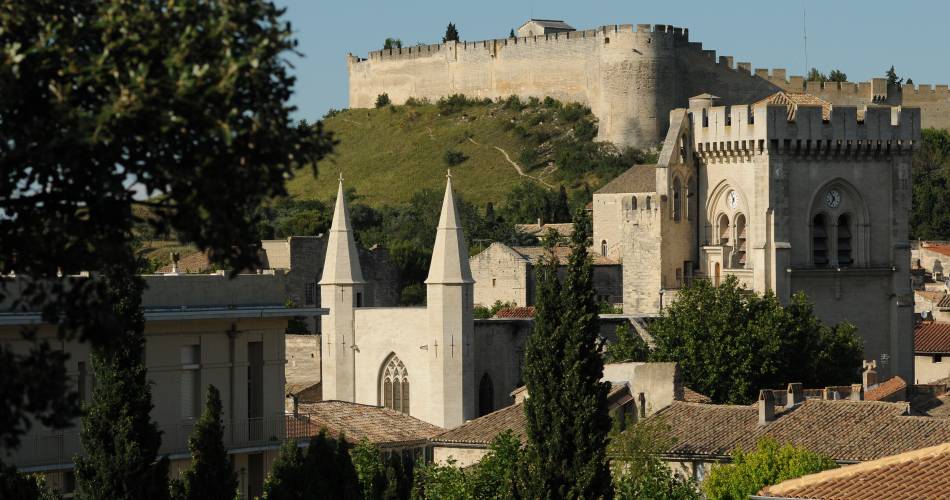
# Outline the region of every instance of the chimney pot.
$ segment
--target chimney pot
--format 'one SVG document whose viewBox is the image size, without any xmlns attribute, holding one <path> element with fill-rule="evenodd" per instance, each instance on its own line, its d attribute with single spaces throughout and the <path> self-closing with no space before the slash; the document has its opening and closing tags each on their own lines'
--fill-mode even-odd
<svg viewBox="0 0 950 500">
<path fill-rule="evenodd" d="M 851 389 L 850 399 L 854 401 L 862 401 L 864 398 L 864 388 L 862 384 L 852 384 Z"/>
<path fill-rule="evenodd" d="M 764 425 L 775 420 L 774 396 L 771 390 L 760 390 L 758 403 L 759 425 Z"/>
<path fill-rule="evenodd" d="M 787 389 L 786 408 L 791 408 L 804 402 L 804 397 L 803 388 L 801 383 L 789 383 Z"/>
<path fill-rule="evenodd" d="M 878 384 L 878 376 L 876 370 L 876 360 L 872 360 L 863 362 L 864 370 L 862 374 L 862 384 L 865 391 Z"/>
</svg>

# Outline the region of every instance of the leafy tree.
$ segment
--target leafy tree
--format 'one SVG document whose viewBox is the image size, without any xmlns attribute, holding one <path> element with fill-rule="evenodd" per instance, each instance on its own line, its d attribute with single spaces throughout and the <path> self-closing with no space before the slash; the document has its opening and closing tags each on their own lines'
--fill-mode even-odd
<svg viewBox="0 0 950 500">
<path fill-rule="evenodd" d="M 669 447 L 668 428 L 658 421 L 646 419 L 636 423 L 617 420 L 610 437 L 609 452 L 611 459 L 611 469 L 616 497 L 626 499 L 689 500 L 699 500 L 700 496 L 697 486 L 694 482 L 672 473 L 670 469 L 657 455 Z"/>
<path fill-rule="evenodd" d="M 535 323 L 527 341 L 524 377 L 530 397 L 525 402 L 526 430 L 529 443 L 525 459 L 527 496 L 535 498 L 568 497 L 594 498 L 611 494 L 610 476 L 606 465 L 605 450 L 610 421 L 607 412 L 607 384 L 600 381 L 603 373 L 603 361 L 598 351 L 597 305 L 592 283 L 592 264 L 588 251 L 590 236 L 586 212 L 580 211 L 576 218 L 566 279 L 562 287 L 557 278 L 557 263 L 553 256 L 545 258 L 536 271 L 537 293 Z"/>
<path fill-rule="evenodd" d="M 515 307 L 515 304 L 511 302 L 502 302 L 498 299 L 492 306 L 488 307 L 481 305 L 475 305 L 473 314 L 476 319 L 485 319 L 493 317 L 496 314 L 503 309 Z"/>
<path fill-rule="evenodd" d="M 339 439 L 329 438 L 325 429 L 311 439 L 305 454 L 292 440 L 283 445 L 264 486 L 264 498 L 270 500 L 325 498 L 355 499 L 362 496 L 360 479 L 351 457 L 351 447 L 342 435 Z"/>
<path fill-rule="evenodd" d="M 304 453 L 294 440 L 288 440 L 281 446 L 278 456 L 274 461 L 265 481 L 263 498 L 267 500 L 303 500 L 308 498 L 306 489 L 307 481 L 307 472 L 304 467 Z"/>
<path fill-rule="evenodd" d="M 912 178 L 913 202 L 909 223 L 910 236 L 919 239 L 950 239 L 950 133 L 941 129 L 923 129 L 921 146 L 912 159 Z"/>
<path fill-rule="evenodd" d="M 465 162 L 468 158 L 465 154 L 460 151 L 454 150 L 446 150 L 443 156 L 443 159 L 446 165 L 451 166 L 455 166 Z"/>
<path fill-rule="evenodd" d="M 450 41 L 454 41 L 458 42 L 460 40 L 459 36 L 459 32 L 454 24 L 450 22 L 447 26 L 445 34 L 443 38 L 443 43 Z"/>
<path fill-rule="evenodd" d="M 0 288 L 0 301 L 10 303 L 13 311 L 40 310 L 44 321 L 57 326 L 60 338 L 102 344 L 119 334 L 111 308 L 109 284 L 125 280 L 137 270 L 135 225 L 149 226 L 158 236 L 169 235 L 208 251 L 211 260 L 225 269 L 240 270 L 256 265 L 260 201 L 285 194 L 284 180 L 307 162 L 315 163 L 332 149 L 333 139 L 319 124 L 292 123 L 289 101 L 294 82 L 284 58 L 296 45 L 290 26 L 281 20 L 284 11 L 264 0 L 237 3 L 94 0 L 75 2 L 9 0 L 0 11 L 0 80 L 0 213 L 0 274 L 16 273 L 19 286 Z M 64 355 L 38 340 L 27 354 L 0 347 L 0 437 L 6 447 L 14 448 L 34 417 L 45 426 L 62 427 L 79 415 L 76 397 L 67 396 Z M 130 273 L 101 279 L 78 277 L 78 271 Z M 151 197 L 146 200 L 135 196 L 136 187 Z"/>
<path fill-rule="evenodd" d="M 842 71 L 837 69 L 833 69 L 828 76 L 828 81 L 835 82 L 847 82 L 847 75 Z"/>
<path fill-rule="evenodd" d="M 168 497 L 168 457 L 157 460 L 162 435 L 150 417 L 152 406 L 150 389 L 143 360 L 145 343 L 144 334 L 144 314 L 141 307 L 141 293 L 145 283 L 131 269 L 105 269 L 103 280 L 111 294 L 105 298 L 112 306 L 111 316 L 115 323 L 109 324 L 110 339 L 92 348 L 91 359 L 93 372 L 96 379 L 91 402 L 85 409 L 80 435 L 84 454 L 76 457 L 75 466 L 78 499 L 159 499 Z"/>
<path fill-rule="evenodd" d="M 42 474 L 26 474 L 19 472 L 13 467 L 0 463 L 0 498 L 5 499 L 30 500 L 60 500 L 60 495 L 56 491 L 46 485 L 45 478 Z"/>
<path fill-rule="evenodd" d="M 634 331 L 632 331 L 628 323 L 624 323 L 616 328 L 617 341 L 607 344 L 605 351 L 605 362 L 609 363 L 613 363 L 635 361 L 647 361 L 650 353 L 648 344 Z"/>
<path fill-rule="evenodd" d="M 892 65 L 886 73 L 886 75 L 888 86 L 895 85 L 899 85 L 903 83 L 903 78 L 899 78 L 897 74 L 893 65 Z"/>
<path fill-rule="evenodd" d="M 388 106 L 391 102 L 388 93 L 383 93 L 378 95 L 375 104 L 375 108 L 382 108 Z"/>
<path fill-rule="evenodd" d="M 828 80 L 828 76 L 822 73 L 816 68 L 811 68 L 806 78 L 807 81 L 811 81 L 824 82 Z"/>
<path fill-rule="evenodd" d="M 515 38 L 516 36 L 514 29 L 512 27 L 511 31 L 510 29 L 509 38 Z"/>
<path fill-rule="evenodd" d="M 783 481 L 837 467 L 835 461 L 827 456 L 787 444 L 781 445 L 771 438 L 766 437 L 759 440 L 754 451 L 744 452 L 738 448 L 732 453 L 732 463 L 712 467 L 712 471 L 703 484 L 703 491 L 710 500 L 731 500 L 746 499 L 755 494 L 765 486 L 776 484 Z"/>
<path fill-rule="evenodd" d="M 386 486 L 385 468 L 379 448 L 364 438 L 350 450 L 350 456 L 365 500 L 380 498 Z"/>
<path fill-rule="evenodd" d="M 464 470 L 456 465 L 457 461 L 450 457 L 445 464 L 430 464 L 416 469 L 412 495 L 412 499 L 447 499 L 474 500 Z"/>
<path fill-rule="evenodd" d="M 489 446 L 488 453 L 477 463 L 464 469 L 457 466 L 454 459 L 450 458 L 447 464 L 430 464 L 417 469 L 412 494 L 412 498 L 455 499 L 502 499 L 519 498 L 523 496 L 523 490 L 518 473 L 523 457 L 524 450 L 521 443 L 509 429 L 494 438 Z"/>
<path fill-rule="evenodd" d="M 718 403 L 746 404 L 754 401 L 757 391 L 763 388 L 778 387 L 789 382 L 802 382 L 807 388 L 850 383 L 855 379 L 861 366 L 862 344 L 852 325 L 843 323 L 830 327 L 822 324 L 814 314 L 812 305 L 803 293 L 794 294 L 788 306 L 783 307 L 772 292 L 759 295 L 744 289 L 735 277 L 730 276 L 719 286 L 714 286 L 706 280 L 694 280 L 652 325 L 651 331 L 655 344 L 652 359 L 656 361 L 677 361 L 682 371 L 684 384 L 710 397 Z"/>
<path fill-rule="evenodd" d="M 383 50 L 396 49 L 402 49 L 402 42 L 400 39 L 390 38 L 386 38 L 383 46 Z"/>
<path fill-rule="evenodd" d="M 191 453 L 191 467 L 183 473 L 183 479 L 173 482 L 173 499 L 178 500 L 199 500 L 208 499 L 233 500 L 238 489 L 238 481 L 223 441 L 224 430 L 221 417 L 222 405 L 218 388 L 209 384 L 205 409 L 195 426 L 189 439 L 189 449 Z"/>
</svg>

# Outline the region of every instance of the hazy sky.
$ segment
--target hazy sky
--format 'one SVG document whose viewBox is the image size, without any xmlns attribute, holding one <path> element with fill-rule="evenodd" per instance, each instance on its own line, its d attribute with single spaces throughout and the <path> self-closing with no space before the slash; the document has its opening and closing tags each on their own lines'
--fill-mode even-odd
<svg viewBox="0 0 950 500">
<path fill-rule="evenodd" d="M 803 5 L 807 22 L 808 64 L 827 72 L 834 68 L 842 69 L 853 82 L 881 76 L 892 63 L 900 76 L 913 78 L 915 83 L 950 84 L 950 1 L 812 0 L 718 0 L 689 1 L 585 0 L 565 1 L 499 0 L 453 1 L 275 0 L 288 8 L 286 15 L 297 35 L 304 58 L 292 58 L 298 79 L 294 99 L 300 119 L 317 120 L 330 108 L 348 107 L 346 53 L 365 57 L 370 50 L 378 50 L 387 36 L 401 39 L 405 44 L 439 43 L 448 22 L 455 22 L 464 41 L 502 38 L 529 18 L 561 19 L 581 30 L 608 24 L 669 24 L 689 28 L 691 41 L 703 42 L 704 47 L 763 68 L 785 67 L 791 75 L 804 74 Z"/>
</svg>

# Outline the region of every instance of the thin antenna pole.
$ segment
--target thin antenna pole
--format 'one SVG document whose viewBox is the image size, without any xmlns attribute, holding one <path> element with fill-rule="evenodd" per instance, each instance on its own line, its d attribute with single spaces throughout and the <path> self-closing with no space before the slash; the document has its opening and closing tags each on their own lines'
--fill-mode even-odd
<svg viewBox="0 0 950 500">
<path fill-rule="evenodd" d="M 803 74 L 807 76 L 810 69 L 808 65 L 807 38 L 806 8 L 805 4 L 805 0 L 802 0 L 803 22 L 803 42 L 804 60 L 805 66 Z"/>
</svg>

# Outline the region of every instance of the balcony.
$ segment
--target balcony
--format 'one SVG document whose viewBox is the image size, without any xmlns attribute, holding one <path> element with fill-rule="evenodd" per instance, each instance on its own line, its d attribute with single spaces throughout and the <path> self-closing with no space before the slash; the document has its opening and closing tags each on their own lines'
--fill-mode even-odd
<svg viewBox="0 0 950 500">
<path fill-rule="evenodd" d="M 320 429 L 307 414 L 287 414 L 278 416 L 225 422 L 224 429 L 224 445 L 230 450 L 260 447 L 276 447 L 285 440 L 307 438 L 318 433 Z M 30 469 L 34 470 L 57 469 L 71 466 L 75 455 L 81 452 L 80 431 L 76 428 L 57 432 L 33 433 L 23 438 L 19 449 L 11 453 L 9 460 L 5 459 L 6 463 L 15 465 L 19 469 Z M 183 458 L 189 455 L 188 440 L 194 428 L 195 421 L 186 421 L 176 425 L 158 427 L 163 436 L 159 455 L 175 458 Z"/>
</svg>

